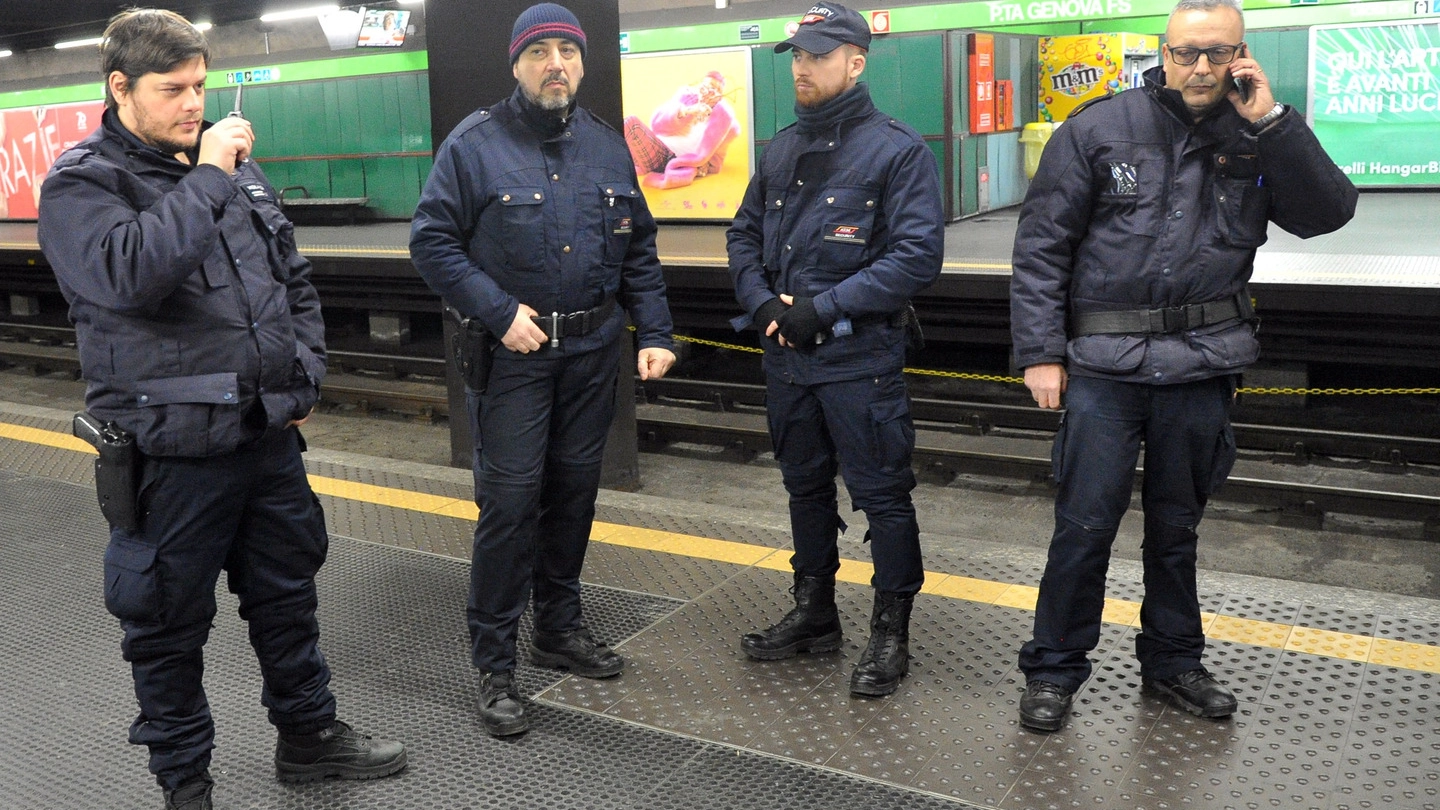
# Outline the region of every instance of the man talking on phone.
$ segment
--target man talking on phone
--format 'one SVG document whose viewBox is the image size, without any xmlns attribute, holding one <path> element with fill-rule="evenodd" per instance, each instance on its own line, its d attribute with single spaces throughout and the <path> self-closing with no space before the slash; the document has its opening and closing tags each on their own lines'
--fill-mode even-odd
<svg viewBox="0 0 1440 810">
<path fill-rule="evenodd" d="M 1061 729 L 1092 667 L 1086 655 L 1098 644 L 1111 544 L 1130 501 L 1137 457 L 1144 446 L 1144 597 L 1136 646 L 1144 689 L 1195 715 L 1221 719 L 1237 710 L 1237 697 L 1201 664 L 1205 643 L 1196 591 L 1197 529 L 1209 494 L 1226 478 L 1236 456 L 1229 412 L 1241 371 L 1258 358 L 1257 321 L 1246 286 L 1270 221 L 1301 238 L 1336 231 L 1353 217 L 1358 192 L 1323 150 L 1301 115 L 1275 100 L 1264 69 L 1246 52 L 1240 0 L 1182 0 L 1169 16 L 1162 65 L 1146 72 L 1145 85 L 1079 108 L 1047 144 L 1020 216 L 1014 249 L 1011 297 L 1014 359 L 1039 407 L 1066 410 L 1052 453 L 1057 491 L 1054 532 L 1038 598 L 1033 638 L 1021 650 L 1019 664 L 1028 681 L 1020 705 L 1021 724 L 1041 732 Z"/>
</svg>

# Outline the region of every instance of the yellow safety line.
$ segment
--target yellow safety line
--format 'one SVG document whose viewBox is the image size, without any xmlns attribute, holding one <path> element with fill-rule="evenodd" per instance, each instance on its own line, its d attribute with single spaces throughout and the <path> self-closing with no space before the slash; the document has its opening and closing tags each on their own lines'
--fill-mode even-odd
<svg viewBox="0 0 1440 810">
<path fill-rule="evenodd" d="M 1440 674 L 1440 647 L 1211 613 L 1201 613 L 1207 638 L 1417 671 Z M 788 550 L 597 521 L 593 524 L 591 541 L 643 550 L 786 572 L 791 571 Z M 308 476 L 315 493 L 363 503 L 472 521 L 479 517 L 473 501 L 312 475 Z M 1033 586 L 982 580 L 959 575 L 926 571 L 925 594 L 1034 612 L 1039 589 Z M 0 422 L 0 438 L 93 454 L 93 447 L 65 434 Z M 1140 602 L 1107 598 L 1102 618 L 1107 623 L 1131 626 L 1139 624 Z M 867 562 L 842 558 L 838 581 L 869 585 L 875 569 Z"/>
</svg>

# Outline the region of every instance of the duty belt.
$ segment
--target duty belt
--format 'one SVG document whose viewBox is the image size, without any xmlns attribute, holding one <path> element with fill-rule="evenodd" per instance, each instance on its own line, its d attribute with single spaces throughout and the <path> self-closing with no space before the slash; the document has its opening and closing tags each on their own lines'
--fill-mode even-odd
<svg viewBox="0 0 1440 810">
<path fill-rule="evenodd" d="M 616 303 L 615 299 L 611 298 L 595 308 L 564 314 L 553 312 L 548 315 L 540 315 L 532 316 L 532 321 L 548 335 L 551 347 L 558 347 L 561 337 L 577 337 L 589 334 L 606 322 L 615 309 Z"/>
<path fill-rule="evenodd" d="M 1215 301 L 1166 308 L 1074 313 L 1071 319 L 1074 337 L 1101 334 L 1158 334 L 1182 331 L 1242 318 L 1249 319 L 1255 315 L 1247 293 L 1242 292 L 1228 298 Z"/>
</svg>

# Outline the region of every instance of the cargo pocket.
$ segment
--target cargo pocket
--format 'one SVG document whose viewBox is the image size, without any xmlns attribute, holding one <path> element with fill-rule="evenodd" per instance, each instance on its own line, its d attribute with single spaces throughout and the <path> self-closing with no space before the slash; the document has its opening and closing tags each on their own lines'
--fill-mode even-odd
<svg viewBox="0 0 1440 810">
<path fill-rule="evenodd" d="M 1237 450 L 1232 427 L 1227 423 L 1216 439 L 1215 450 L 1212 458 L 1208 484 L 1207 495 L 1212 495 L 1217 492 L 1229 476 L 1237 459 Z"/>
<path fill-rule="evenodd" d="M 902 392 L 900 396 L 872 402 L 870 408 L 875 446 L 875 456 L 883 472 L 892 473 L 910 468 L 914 442 L 914 431 L 910 413 L 909 398 Z"/>
<path fill-rule="evenodd" d="M 159 615 L 160 591 L 156 562 L 156 547 L 140 542 L 128 534 L 116 531 L 113 535 L 104 556 L 105 588 L 105 604 L 108 611 L 121 620 L 136 621 L 155 620 Z"/>
</svg>

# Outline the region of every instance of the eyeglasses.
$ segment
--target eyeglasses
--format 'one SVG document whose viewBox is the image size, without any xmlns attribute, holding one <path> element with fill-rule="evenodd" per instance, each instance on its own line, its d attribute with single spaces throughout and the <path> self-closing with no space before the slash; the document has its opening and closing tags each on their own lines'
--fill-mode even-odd
<svg viewBox="0 0 1440 810">
<path fill-rule="evenodd" d="M 1204 53 L 1210 65 L 1223 65 L 1231 62 L 1243 46 L 1243 42 L 1238 45 L 1220 45 L 1207 48 L 1177 47 L 1166 47 L 1175 64 L 1182 66 L 1188 66 L 1196 63 L 1200 55 Z"/>
</svg>

